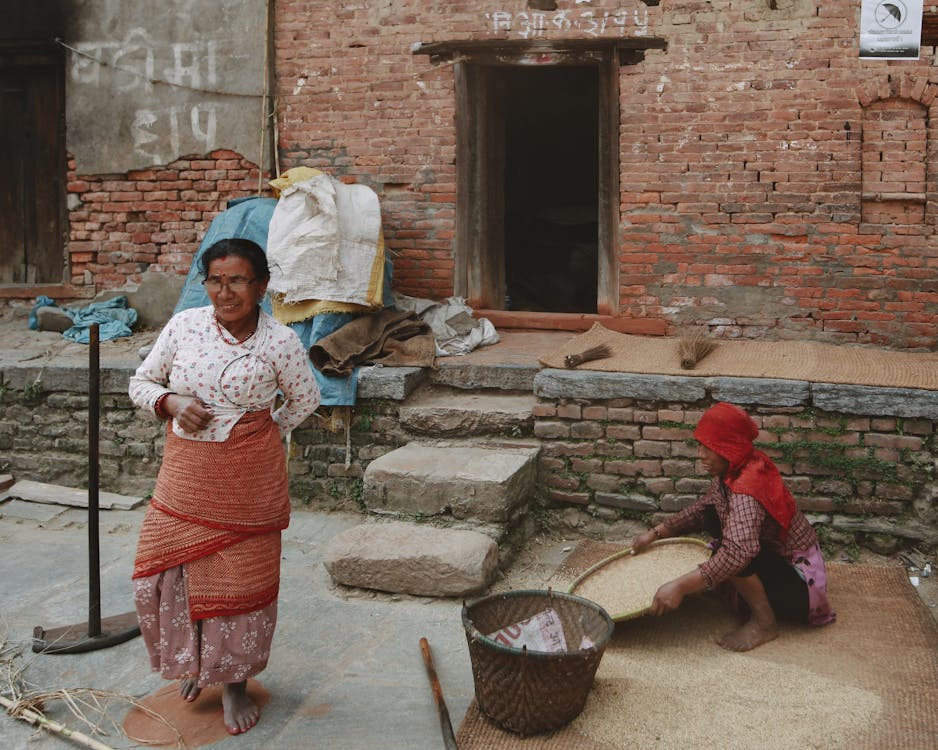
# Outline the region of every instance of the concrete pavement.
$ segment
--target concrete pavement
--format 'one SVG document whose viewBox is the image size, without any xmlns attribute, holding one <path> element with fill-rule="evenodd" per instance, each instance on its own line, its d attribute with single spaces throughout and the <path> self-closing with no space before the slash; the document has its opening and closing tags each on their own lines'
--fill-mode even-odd
<svg viewBox="0 0 938 750">
<path fill-rule="evenodd" d="M 279 619 L 269 666 L 257 679 L 272 694 L 258 725 L 247 734 L 222 740 L 207 747 L 354 750 L 419 750 L 443 747 L 438 716 L 419 647 L 422 635 L 429 641 L 454 728 L 458 729 L 473 694 L 471 667 L 460 617 L 461 600 L 420 598 L 368 592 L 334 586 L 321 561 L 324 545 L 336 534 L 363 521 L 360 515 L 296 511 L 284 538 Z M 141 638 L 85 654 L 55 655 L 31 653 L 31 636 L 36 624 L 48 629 L 88 620 L 88 539 L 86 510 L 12 501 L 0 506 L 0 634 L 7 641 L 2 658 L 9 660 L 12 646 L 22 646 L 17 662 L 30 689 L 93 688 L 143 698 L 167 684 L 158 675 L 151 674 Z M 133 610 L 130 579 L 136 539 L 143 508 L 127 511 L 100 511 L 100 565 L 102 618 Z M 0 712 L 0 747 L 10 750 L 48 750 L 76 746 Z M 47 715 L 79 731 L 86 731 L 61 704 L 49 703 Z M 100 740 L 115 749 L 136 746 L 111 728 Z M 129 706 L 115 701 L 107 711 L 120 725 Z"/>
</svg>

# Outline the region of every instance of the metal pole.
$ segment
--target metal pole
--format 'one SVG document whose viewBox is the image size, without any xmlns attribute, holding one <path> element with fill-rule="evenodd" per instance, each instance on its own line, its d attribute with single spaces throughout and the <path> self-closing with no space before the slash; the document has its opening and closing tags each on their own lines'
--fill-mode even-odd
<svg viewBox="0 0 938 750">
<path fill-rule="evenodd" d="M 99 323 L 92 323 L 89 332 L 89 396 L 88 447 L 89 462 L 88 469 L 88 530 L 89 552 L 89 606 L 88 637 L 93 638 L 101 635 L 100 564 L 99 541 L 99 456 L 100 368 Z"/>
<path fill-rule="evenodd" d="M 136 611 L 101 619 L 99 528 L 99 423 L 100 401 L 100 337 L 99 324 L 93 322 L 89 328 L 88 445 L 88 536 L 89 558 L 89 613 L 88 622 L 48 629 L 38 626 L 34 627 L 32 650 L 37 653 L 64 654 L 80 653 L 116 645 L 140 634 Z"/>
</svg>

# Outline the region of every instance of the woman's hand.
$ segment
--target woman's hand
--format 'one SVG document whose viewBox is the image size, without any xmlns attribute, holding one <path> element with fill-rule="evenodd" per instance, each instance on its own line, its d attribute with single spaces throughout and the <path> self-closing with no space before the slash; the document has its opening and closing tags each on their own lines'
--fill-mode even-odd
<svg viewBox="0 0 938 750">
<path fill-rule="evenodd" d="M 685 595 L 679 579 L 676 579 L 661 586 L 657 591 L 653 600 L 650 613 L 654 615 L 661 615 L 674 610 L 678 608 L 682 602 Z"/>
<path fill-rule="evenodd" d="M 632 543 L 631 554 L 636 554 L 655 541 L 667 538 L 670 534 L 666 526 L 662 524 L 661 526 L 657 525 L 637 536 Z"/>
<path fill-rule="evenodd" d="M 707 583 L 699 568 L 682 575 L 676 579 L 664 584 L 657 590 L 651 606 L 650 613 L 654 615 L 661 615 L 677 609 L 688 594 L 699 592 L 706 588 Z"/>
<path fill-rule="evenodd" d="M 631 546 L 631 554 L 636 554 L 653 542 L 657 540 L 659 537 L 652 528 L 633 538 Z"/>
<path fill-rule="evenodd" d="M 195 433 L 205 428 L 213 417 L 213 411 L 198 398 L 173 393 L 169 395 L 164 402 L 163 407 L 176 421 L 183 431 L 189 433 Z"/>
</svg>

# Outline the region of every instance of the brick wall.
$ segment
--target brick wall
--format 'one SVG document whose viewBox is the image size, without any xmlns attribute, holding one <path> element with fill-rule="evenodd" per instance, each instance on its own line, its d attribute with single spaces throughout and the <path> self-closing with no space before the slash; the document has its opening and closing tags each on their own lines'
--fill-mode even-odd
<svg viewBox="0 0 938 750">
<path fill-rule="evenodd" d="M 928 47 L 919 61 L 866 61 L 858 59 L 858 5 L 841 0 L 823 6 L 794 2 L 752 4 L 684 2 L 647 6 L 639 2 L 558 2 L 556 11 L 535 12 L 524 4 L 397 1 L 379 8 L 369 5 L 335 7 L 295 0 L 279 3 L 276 29 L 279 69 L 281 154 L 285 167 L 307 162 L 372 186 L 381 194 L 388 245 L 394 251 L 397 285 L 410 295 L 441 296 L 452 292 L 452 238 L 455 183 L 454 68 L 410 54 L 414 44 L 468 39 L 549 40 L 655 36 L 667 41 L 667 51 L 648 50 L 642 63 L 620 67 L 620 195 L 619 308 L 624 316 L 663 318 L 675 328 L 689 322 L 705 322 L 718 335 L 819 340 L 904 347 L 933 347 L 938 329 L 934 191 L 923 195 L 921 171 L 935 172 L 933 121 L 935 85 Z M 905 121 L 914 137 L 904 155 L 892 160 L 888 182 L 903 182 L 891 200 L 863 198 L 865 186 L 883 177 L 873 173 L 872 137 L 881 124 L 880 108 L 918 112 Z"/>
<path fill-rule="evenodd" d="M 917 62 L 858 59 L 858 4 L 842 0 L 819 6 L 790 0 L 752 4 L 681 2 L 647 6 L 638 0 L 558 0 L 556 11 L 534 11 L 522 3 L 397 0 L 385 3 L 336 4 L 288 0 L 278 3 L 274 26 L 280 168 L 313 165 L 343 180 L 370 185 L 380 196 L 386 242 L 394 259 L 395 287 L 408 294 L 441 299 L 453 293 L 456 198 L 455 66 L 412 53 L 419 44 L 457 40 L 503 40 L 531 42 L 657 37 L 668 49 L 647 49 L 642 61 L 619 68 L 619 158 L 618 309 L 622 316 L 665 320 L 673 333 L 687 323 L 705 323 L 717 336 L 795 338 L 905 348 L 932 348 L 938 335 L 937 193 L 927 176 L 938 171 L 934 109 L 938 82 L 927 46 Z M 163 168 L 112 176 L 69 175 L 69 252 L 73 283 L 115 287 L 149 267 L 181 273 L 187 266 L 200 235 L 227 199 L 256 191 L 256 167 L 228 150 L 195 159 L 183 158 Z"/>
<path fill-rule="evenodd" d="M 139 275 L 148 270 L 185 274 L 212 219 L 225 208 L 228 200 L 256 193 L 258 186 L 258 167 L 233 151 L 218 150 L 204 156 L 179 159 L 163 167 L 133 171 L 123 175 L 83 175 L 75 173 L 75 161 L 70 159 L 67 190 L 69 195 L 69 236 L 67 246 L 72 284 L 76 286 L 94 285 L 99 288 L 117 288 L 129 281 L 139 281 Z"/>
<path fill-rule="evenodd" d="M 882 552 L 895 550 L 897 545 L 934 544 L 938 509 L 934 502 L 935 431 L 932 419 L 858 416 L 801 407 L 751 407 L 747 409 L 761 428 L 755 444 L 775 461 L 801 508 L 818 527 L 823 538 L 851 544 L 861 543 Z M 642 516 L 652 523 L 692 503 L 710 483 L 696 462 L 697 448 L 691 432 L 708 405 L 639 401 L 635 399 L 584 400 L 559 399 L 541 402 L 536 408 L 535 436 L 542 442 L 539 481 L 547 499 L 562 506 L 579 506 L 585 513 L 609 519 Z"/>
</svg>

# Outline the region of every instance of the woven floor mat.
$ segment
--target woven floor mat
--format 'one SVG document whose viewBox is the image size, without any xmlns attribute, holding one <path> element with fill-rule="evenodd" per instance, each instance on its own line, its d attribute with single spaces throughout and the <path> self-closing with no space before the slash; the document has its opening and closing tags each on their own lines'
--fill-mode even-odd
<svg viewBox="0 0 938 750">
<path fill-rule="evenodd" d="M 498 729 L 472 703 L 457 736 L 461 750 L 632 750 L 707 747 L 780 750 L 797 747 L 849 748 L 853 750 L 924 750 L 938 747 L 938 627 L 900 567 L 829 564 L 830 596 L 839 618 L 835 624 L 821 628 L 783 624 L 779 638 L 745 654 L 728 653 L 715 643 L 719 636 L 736 626 L 736 621 L 714 597 L 690 596 L 678 611 L 659 618 L 647 617 L 619 623 L 603 658 L 583 713 L 567 727 L 549 734 L 525 738 Z M 577 546 L 550 582 L 559 591 L 588 567 L 622 547 L 585 540 Z"/>
<path fill-rule="evenodd" d="M 857 346 L 788 341 L 717 340 L 717 346 L 691 369 L 681 369 L 678 351 L 679 338 L 648 337 L 625 334 L 609 330 L 597 323 L 589 330 L 568 340 L 556 350 L 539 359 L 544 367 L 564 369 L 564 357 L 601 345 L 609 347 L 612 356 L 583 363 L 575 369 L 647 374 L 768 378 L 798 380 L 811 382 L 938 390 L 938 353 L 890 351 Z"/>
</svg>

